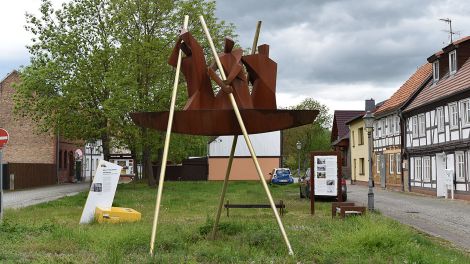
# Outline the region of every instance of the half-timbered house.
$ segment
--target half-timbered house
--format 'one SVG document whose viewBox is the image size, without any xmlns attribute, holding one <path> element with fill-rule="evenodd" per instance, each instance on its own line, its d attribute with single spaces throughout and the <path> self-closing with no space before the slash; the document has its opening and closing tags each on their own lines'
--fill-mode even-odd
<svg viewBox="0 0 470 264">
<path fill-rule="evenodd" d="M 429 81 L 432 71 L 431 63 L 427 63 L 417 69 L 403 85 L 388 99 L 381 105 L 377 107 L 374 113 L 375 119 L 374 123 L 373 144 L 373 156 L 372 156 L 374 167 L 372 171 L 375 182 L 383 188 L 389 188 L 403 190 L 408 177 L 408 172 L 402 167 L 402 145 L 401 120 L 402 108 L 410 99 L 414 98 L 426 82 Z"/>
<path fill-rule="evenodd" d="M 452 178 L 452 187 L 455 191 L 457 198 L 470 199 L 469 177 L 470 173 L 470 44 L 470 36 L 450 44 L 428 58 L 428 62 L 433 65 L 432 77 L 423 89 L 406 107 L 403 112 L 406 122 L 406 145 L 405 152 L 409 157 L 410 187 L 413 191 L 427 193 L 442 197 L 447 193 L 446 178 L 449 174 Z"/>
</svg>

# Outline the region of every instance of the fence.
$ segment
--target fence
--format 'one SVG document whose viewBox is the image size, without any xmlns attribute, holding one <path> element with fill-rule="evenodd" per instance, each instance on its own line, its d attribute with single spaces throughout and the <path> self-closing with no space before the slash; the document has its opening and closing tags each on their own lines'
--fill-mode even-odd
<svg viewBox="0 0 470 264">
<path fill-rule="evenodd" d="M 3 176 L 7 175 L 6 179 L 8 180 L 8 190 L 13 184 L 14 189 L 21 189 L 33 187 L 52 185 L 56 184 L 56 164 L 44 164 L 22 163 L 7 163 L 7 173 Z"/>
<path fill-rule="evenodd" d="M 182 165 L 167 165 L 165 176 L 166 181 L 208 181 L 208 158 L 195 158 L 193 159 L 189 159 L 183 160 Z M 154 177 L 159 180 L 161 166 L 156 164 L 153 168 Z"/>
</svg>

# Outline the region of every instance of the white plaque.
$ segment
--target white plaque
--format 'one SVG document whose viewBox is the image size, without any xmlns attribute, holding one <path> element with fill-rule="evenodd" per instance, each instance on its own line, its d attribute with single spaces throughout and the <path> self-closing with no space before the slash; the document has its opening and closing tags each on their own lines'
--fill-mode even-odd
<svg viewBox="0 0 470 264">
<path fill-rule="evenodd" d="M 337 172 L 338 168 L 337 167 L 337 155 L 333 156 L 315 156 L 314 165 L 314 174 L 313 172 L 314 181 L 315 195 L 322 196 L 337 196 L 337 176 L 338 178 Z"/>
<path fill-rule="evenodd" d="M 113 200 L 114 198 L 122 167 L 113 163 L 108 162 L 100 159 L 89 193 L 80 221 L 80 224 L 84 224 L 89 223 L 93 221 L 96 207 L 99 207 L 109 209 L 112 207 Z"/>
</svg>

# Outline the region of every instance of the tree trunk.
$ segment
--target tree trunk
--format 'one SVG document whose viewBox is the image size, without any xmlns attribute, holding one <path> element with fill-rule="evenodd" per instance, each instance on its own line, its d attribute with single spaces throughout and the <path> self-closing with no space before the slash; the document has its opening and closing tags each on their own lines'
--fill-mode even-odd
<svg viewBox="0 0 470 264">
<path fill-rule="evenodd" d="M 149 143 L 147 141 L 148 136 L 148 132 L 146 128 L 142 128 L 143 141 L 142 156 L 143 173 L 143 177 L 148 179 L 148 185 L 152 187 L 156 186 L 156 180 L 153 174 L 153 171 L 151 159 L 151 147 Z"/>
<path fill-rule="evenodd" d="M 101 135 L 102 147 L 103 154 L 104 160 L 109 161 L 110 153 L 110 142 L 108 134 L 106 132 Z"/>
</svg>

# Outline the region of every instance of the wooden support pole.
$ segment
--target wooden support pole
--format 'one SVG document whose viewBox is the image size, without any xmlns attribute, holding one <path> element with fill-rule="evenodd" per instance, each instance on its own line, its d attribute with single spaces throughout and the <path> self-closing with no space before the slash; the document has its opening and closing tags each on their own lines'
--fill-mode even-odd
<svg viewBox="0 0 470 264">
<path fill-rule="evenodd" d="M 170 142 L 171 132 L 173 121 L 174 111 L 177 92 L 182 56 L 182 52 L 180 49 L 179 53 L 177 63 L 173 89 L 172 93 L 170 109 L 166 134 L 163 154 L 158 187 L 156 202 L 154 218 L 153 222 L 151 238 L 150 247 L 150 253 L 153 257 L 154 253 L 154 248 L 160 207 L 165 175 L 168 152 Z M 186 15 L 184 18 L 183 30 L 187 30 L 189 20 L 189 16 Z"/>
<path fill-rule="evenodd" d="M 239 124 L 256 168 L 259 178 L 264 188 L 278 224 L 283 237 L 287 247 L 288 247 L 289 255 L 294 255 L 288 238 L 284 228 L 275 204 L 272 197 L 265 179 L 263 176 L 260 166 L 246 129 L 235 99 L 232 93 L 228 94 L 230 100 Z M 209 32 L 205 22 L 203 16 L 199 16 L 200 21 L 203 27 L 205 33 L 208 40 L 223 81 L 226 81 L 226 76 L 216 50 Z"/>
<path fill-rule="evenodd" d="M 225 197 L 232 165 L 233 160 L 237 142 L 238 138 L 238 135 L 235 135 L 232 144 L 232 146 L 230 154 L 226 173 L 222 190 L 219 202 L 219 206 L 217 211 L 216 216 L 211 235 L 211 240 L 215 239 L 217 228 L 220 218 L 221 212 L 223 205 L 223 201 Z M 251 54 L 255 54 L 259 37 L 260 30 L 262 21 L 258 21 L 257 24 L 254 38 L 251 51 Z"/>
<path fill-rule="evenodd" d="M 227 168 L 224 180 L 222 191 L 220 197 L 219 204 L 217 212 L 212 231 L 210 239 L 215 239 L 217 228 L 219 222 L 222 209 L 225 196 L 228 184 L 229 177 L 231 170 L 233 160 L 237 142 L 238 140 L 238 135 L 235 135 L 233 139 L 231 150 L 230 154 Z"/>
</svg>

